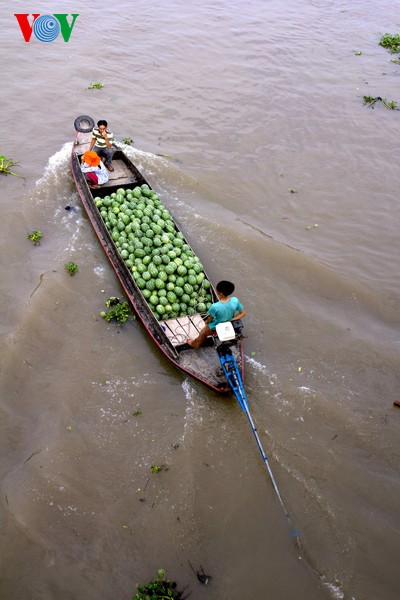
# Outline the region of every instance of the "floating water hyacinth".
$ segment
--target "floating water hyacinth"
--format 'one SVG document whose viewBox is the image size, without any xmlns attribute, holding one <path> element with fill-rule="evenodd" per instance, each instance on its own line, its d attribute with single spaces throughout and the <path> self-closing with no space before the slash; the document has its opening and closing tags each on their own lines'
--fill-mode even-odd
<svg viewBox="0 0 400 600">
<path fill-rule="evenodd" d="M 108 311 L 101 311 L 100 316 L 108 321 L 115 320 L 120 324 L 121 324 L 127 321 L 131 315 L 129 304 L 126 302 L 121 303 L 119 299 L 114 296 L 106 301 L 106 306 L 109 307 L 114 306 L 114 308 Z M 134 321 L 136 317 L 132 317 Z"/>
<path fill-rule="evenodd" d="M 68 273 L 72 276 L 74 276 L 78 271 L 78 266 L 75 262 L 71 261 L 65 265 L 65 268 Z"/>
<path fill-rule="evenodd" d="M 40 241 L 43 236 L 42 232 L 37 230 L 36 230 L 32 232 L 27 236 L 29 240 L 33 242 L 34 245 L 40 245 Z"/>
<path fill-rule="evenodd" d="M 364 95 L 363 100 L 364 100 L 364 104 L 373 109 L 375 105 L 377 102 L 381 102 L 383 106 L 387 109 L 392 110 L 400 110 L 396 101 L 392 100 L 388 100 L 385 98 L 377 97 L 373 97 L 368 95 Z"/>
<path fill-rule="evenodd" d="M 380 38 L 379 45 L 380 45 L 385 48 L 391 53 L 399 53 L 400 51 L 400 34 L 390 35 L 392 34 L 386 33 Z"/>
<path fill-rule="evenodd" d="M 0 173 L 6 175 L 10 174 L 17 177 L 21 177 L 23 178 L 24 177 L 10 170 L 11 168 L 19 165 L 19 162 L 15 161 L 12 159 L 8 159 L 4 156 L 0 156 Z"/>
<path fill-rule="evenodd" d="M 137 587 L 137 592 L 132 600 L 147 600 L 151 598 L 153 600 L 161 599 L 174 600 L 183 600 L 188 597 L 189 594 L 184 597 L 183 592 L 178 590 L 176 582 L 173 580 L 166 579 L 166 574 L 164 569 L 159 569 L 157 573 L 157 577 L 153 578 L 147 585 L 139 584 Z"/>
</svg>

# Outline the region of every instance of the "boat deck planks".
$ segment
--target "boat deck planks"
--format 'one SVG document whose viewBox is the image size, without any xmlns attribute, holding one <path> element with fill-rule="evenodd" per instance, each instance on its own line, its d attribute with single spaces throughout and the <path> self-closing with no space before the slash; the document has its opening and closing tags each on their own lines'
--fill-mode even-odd
<svg viewBox="0 0 400 600">
<path fill-rule="evenodd" d="M 128 166 L 123 160 L 117 158 L 111 163 L 115 170 L 109 173 L 109 181 L 101 186 L 104 188 L 117 186 L 118 187 L 126 184 L 130 184 L 134 186 L 137 184 L 137 179 Z M 75 144 L 75 148 L 79 150 L 79 156 L 88 150 L 89 150 L 91 138 L 91 134 L 79 133 L 78 134 Z M 115 150 L 119 149 L 115 146 L 114 146 Z"/>
<path fill-rule="evenodd" d="M 206 324 L 200 314 L 194 314 L 196 315 L 179 317 L 174 319 L 170 319 L 163 321 L 159 321 L 168 338 L 173 346 L 179 346 L 186 343 L 187 338 L 196 338 L 203 327 Z"/>
</svg>

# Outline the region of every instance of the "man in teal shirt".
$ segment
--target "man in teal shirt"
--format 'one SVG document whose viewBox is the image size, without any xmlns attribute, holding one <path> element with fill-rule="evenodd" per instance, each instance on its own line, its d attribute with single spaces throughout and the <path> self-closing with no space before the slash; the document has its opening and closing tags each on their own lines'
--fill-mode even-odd
<svg viewBox="0 0 400 600">
<path fill-rule="evenodd" d="M 228 281 L 221 281 L 216 285 L 216 290 L 219 301 L 211 305 L 205 322 L 205 326 L 200 332 L 197 338 L 193 339 L 188 339 L 187 343 L 195 349 L 199 348 L 205 341 L 215 328 L 218 323 L 237 320 L 242 318 L 246 314 L 240 301 L 235 297 L 228 298 L 233 292 L 235 288 L 234 284 Z"/>
</svg>

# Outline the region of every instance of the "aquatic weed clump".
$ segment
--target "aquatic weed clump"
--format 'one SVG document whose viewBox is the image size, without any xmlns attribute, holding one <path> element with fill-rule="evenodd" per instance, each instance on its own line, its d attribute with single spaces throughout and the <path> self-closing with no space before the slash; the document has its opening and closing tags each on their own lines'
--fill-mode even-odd
<svg viewBox="0 0 400 600">
<path fill-rule="evenodd" d="M 400 53 L 400 34 L 393 35 L 386 32 L 380 39 L 379 44 L 380 45 L 388 50 L 392 54 L 396 53 Z"/>
<path fill-rule="evenodd" d="M 40 245 L 40 242 L 43 236 L 42 232 L 37 230 L 33 231 L 26 237 L 35 245 Z"/>
<path fill-rule="evenodd" d="M 166 579 L 165 569 L 159 569 L 156 578 L 154 578 L 146 585 L 139 584 L 137 587 L 137 592 L 133 598 L 133 600 L 156 600 L 160 599 L 171 600 L 184 600 L 183 591 L 177 590 L 177 585 L 175 581 Z"/>
<path fill-rule="evenodd" d="M 364 107 L 365 105 L 368 107 L 373 109 L 375 105 L 377 102 L 381 102 L 384 107 L 389 110 L 400 110 L 398 107 L 398 103 L 396 101 L 392 100 L 388 100 L 385 98 L 381 98 L 380 96 L 376 97 L 373 97 L 369 95 L 364 95 L 363 99 L 364 103 Z"/>
<path fill-rule="evenodd" d="M 119 298 L 115 297 L 110 297 L 105 303 L 108 308 L 115 307 L 107 311 L 101 311 L 100 314 L 101 317 L 108 321 L 115 320 L 120 324 L 124 323 L 130 318 L 131 314 L 130 308 L 128 302 L 121 302 Z M 134 315 L 131 319 L 135 320 Z"/>
<path fill-rule="evenodd" d="M 7 157 L 3 155 L 1 156 L 0 157 L 0 173 L 4 175 L 8 175 L 8 174 L 12 175 L 16 177 L 24 177 L 12 171 L 11 172 L 11 168 L 19 165 L 19 162 L 12 159 L 6 158 Z"/>
<path fill-rule="evenodd" d="M 71 261 L 66 264 L 65 263 L 65 268 L 68 273 L 70 276 L 74 276 L 78 271 L 78 266 L 75 262 Z"/>
</svg>

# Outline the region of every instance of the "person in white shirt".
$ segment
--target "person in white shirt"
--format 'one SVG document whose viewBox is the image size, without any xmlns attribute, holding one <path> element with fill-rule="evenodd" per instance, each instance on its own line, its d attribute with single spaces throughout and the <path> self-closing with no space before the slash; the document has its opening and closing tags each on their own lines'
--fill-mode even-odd
<svg viewBox="0 0 400 600">
<path fill-rule="evenodd" d="M 88 151 L 84 153 L 81 164 L 81 170 L 85 175 L 88 181 L 89 187 L 93 189 L 98 188 L 109 180 L 109 172 L 96 152 Z"/>
</svg>

